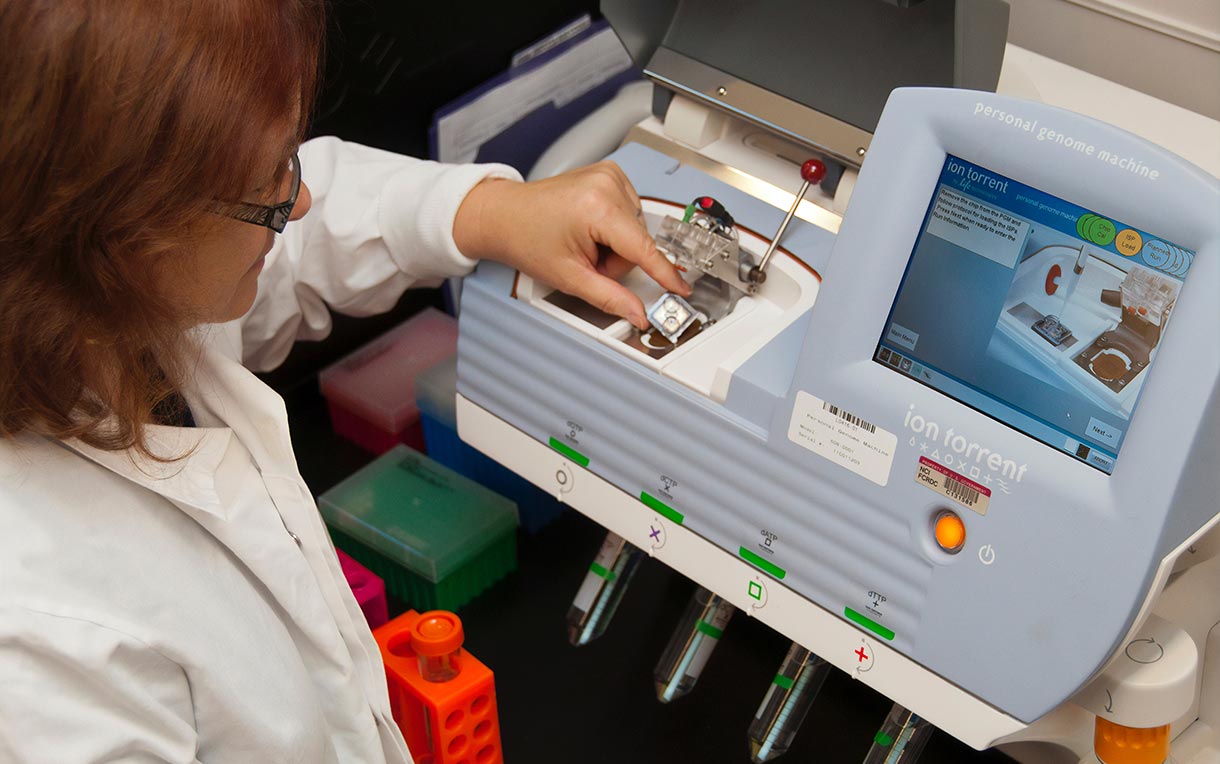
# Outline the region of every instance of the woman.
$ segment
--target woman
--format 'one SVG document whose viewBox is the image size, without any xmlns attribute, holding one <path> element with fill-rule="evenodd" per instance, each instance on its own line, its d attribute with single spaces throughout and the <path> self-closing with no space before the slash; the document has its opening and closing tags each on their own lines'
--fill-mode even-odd
<svg viewBox="0 0 1220 764">
<path fill-rule="evenodd" d="M 644 326 L 643 305 L 612 279 L 638 264 L 669 290 L 689 291 L 642 228 L 638 199 L 622 172 L 609 163 L 531 185 L 503 166 L 441 166 L 324 138 L 299 145 L 312 104 L 323 23 L 319 0 L 0 0 L 0 554 L 0 761 L 403 762 L 410 758 L 390 713 L 378 650 L 343 578 L 325 529 L 294 463 L 283 402 L 248 371 L 275 367 L 298 338 L 320 339 L 330 328 L 327 307 L 362 315 L 391 307 L 404 289 L 467 273 L 479 257 L 502 261 Z"/>
</svg>

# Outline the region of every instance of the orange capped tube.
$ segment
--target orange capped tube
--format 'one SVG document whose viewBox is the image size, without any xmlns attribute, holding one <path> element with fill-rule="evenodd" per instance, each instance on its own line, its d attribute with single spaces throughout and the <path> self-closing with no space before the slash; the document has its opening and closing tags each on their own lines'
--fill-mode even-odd
<svg viewBox="0 0 1220 764">
<path fill-rule="evenodd" d="M 464 635 L 461 621 L 457 615 L 447 611 L 436 610 L 423 613 L 411 628 L 411 645 L 418 657 L 420 675 L 427 681 L 437 683 L 449 681 L 457 677 L 460 671 L 459 657 L 464 639 Z"/>
</svg>

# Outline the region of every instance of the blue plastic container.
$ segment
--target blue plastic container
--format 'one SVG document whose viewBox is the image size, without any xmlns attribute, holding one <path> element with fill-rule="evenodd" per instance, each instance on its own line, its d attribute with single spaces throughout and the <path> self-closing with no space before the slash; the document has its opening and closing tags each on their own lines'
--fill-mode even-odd
<svg viewBox="0 0 1220 764">
<path fill-rule="evenodd" d="M 457 369 L 457 356 L 452 356 L 418 374 L 415 383 L 416 398 L 428 457 L 500 494 L 516 503 L 521 525 L 532 536 L 560 515 L 565 506 L 544 491 L 462 441 L 457 434 L 455 405 Z"/>
</svg>

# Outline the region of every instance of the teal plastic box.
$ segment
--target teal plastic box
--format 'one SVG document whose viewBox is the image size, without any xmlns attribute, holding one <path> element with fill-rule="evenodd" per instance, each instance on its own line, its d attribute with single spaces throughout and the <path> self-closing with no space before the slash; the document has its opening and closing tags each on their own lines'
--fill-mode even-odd
<svg viewBox="0 0 1220 764">
<path fill-rule="evenodd" d="M 521 525 L 529 535 L 535 534 L 558 517 L 565 507 L 554 497 L 461 440 L 457 434 L 456 407 L 457 356 L 453 355 L 420 373 L 415 377 L 415 392 L 427 452 L 429 457 L 507 498 L 516 502 Z"/>
<path fill-rule="evenodd" d="M 404 445 L 398 445 L 321 496 L 318 504 L 336 545 L 383 579 L 388 593 L 420 611 L 434 609 L 455 610 L 516 568 L 517 505 Z"/>
</svg>

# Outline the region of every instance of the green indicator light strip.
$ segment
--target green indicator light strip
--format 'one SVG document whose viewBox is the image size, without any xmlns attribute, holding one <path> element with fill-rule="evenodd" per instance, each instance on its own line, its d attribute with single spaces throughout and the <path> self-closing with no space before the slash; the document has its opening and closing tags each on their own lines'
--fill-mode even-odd
<svg viewBox="0 0 1220 764">
<path fill-rule="evenodd" d="M 889 747 L 893 742 L 893 738 L 882 730 L 879 730 L 874 737 L 874 743 L 882 747 Z"/>
<path fill-rule="evenodd" d="M 582 467 L 587 467 L 590 460 L 585 456 L 553 437 L 549 441 L 550 447 L 568 458 Z"/>
<path fill-rule="evenodd" d="M 723 631 L 713 625 L 701 620 L 697 623 L 696 628 L 698 631 L 712 638 L 717 639 L 721 638 Z"/>
<path fill-rule="evenodd" d="M 674 523 L 681 525 L 684 519 L 684 515 L 677 511 L 645 492 L 641 492 L 640 497 L 641 502 Z"/>
<path fill-rule="evenodd" d="M 609 581 L 613 581 L 617 577 L 614 571 L 609 570 L 596 562 L 593 562 L 590 566 L 590 571 L 603 578 Z"/>
<path fill-rule="evenodd" d="M 845 608 L 844 613 L 849 620 L 869 630 L 887 640 L 893 640 L 895 633 L 891 630 L 868 618 L 850 608 Z"/>
<path fill-rule="evenodd" d="M 786 571 L 744 547 L 739 547 L 739 555 L 748 562 L 776 578 L 782 580 L 786 575 Z"/>
<path fill-rule="evenodd" d="M 793 679 L 787 677 L 777 673 L 773 680 L 773 684 L 777 685 L 786 690 L 789 690 L 793 687 L 794 683 Z"/>
</svg>

